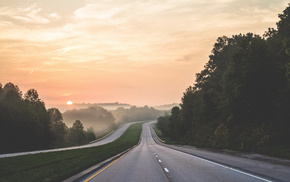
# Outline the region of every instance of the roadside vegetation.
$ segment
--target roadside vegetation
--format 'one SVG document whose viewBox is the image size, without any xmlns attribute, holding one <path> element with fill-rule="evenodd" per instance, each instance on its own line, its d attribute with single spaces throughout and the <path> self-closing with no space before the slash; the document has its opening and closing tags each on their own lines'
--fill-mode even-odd
<svg viewBox="0 0 290 182">
<path fill-rule="evenodd" d="M 68 126 L 72 126 L 73 124 L 77 119 L 82 121 L 83 125 L 87 128 L 91 128 L 95 134 L 95 135 L 99 135 L 106 131 L 112 130 L 115 126 L 115 119 L 111 112 L 107 111 L 107 110 L 99 106 L 92 106 L 87 108 L 68 110 L 63 113 L 63 120 Z"/>
<path fill-rule="evenodd" d="M 31 182 L 37 182 L 41 181 L 52 182 L 56 182 L 61 181 L 70 177 L 96 164 L 122 152 L 136 145 L 139 141 L 142 129 L 142 123 L 137 123 L 130 126 L 127 130 L 120 138 L 113 142 L 108 144 L 91 148 L 80 149 L 65 151 L 44 153 L 29 155 L 14 157 L 4 158 L 0 159 L 0 182 L 12 182 L 16 181 Z"/>
<path fill-rule="evenodd" d="M 170 137 L 166 136 L 163 135 L 161 130 L 159 128 L 156 122 L 153 126 L 154 131 L 157 136 L 161 141 L 162 142 L 168 144 L 179 144 L 178 142 L 174 141 L 171 140 Z"/>
<path fill-rule="evenodd" d="M 159 117 L 157 127 L 162 133 L 162 137 L 167 137 L 176 142 L 203 147 L 209 147 L 242 151 L 263 153 L 279 157 L 290 158 L 290 114 L 289 110 L 290 106 L 290 4 L 279 16 L 280 20 L 277 24 L 277 29 L 269 28 L 262 37 L 251 33 L 235 35 L 231 37 L 222 36 L 218 38 L 214 46 L 208 61 L 201 72 L 196 74 L 196 82 L 185 91 L 181 102 L 180 107 L 174 107 L 171 111 L 171 115 Z"/>
<path fill-rule="evenodd" d="M 9 82 L 2 87 L 0 83 L 0 146 L 1 144 L 0 153 L 11 153 L 16 152 L 29 151 L 59 147 L 79 145 L 84 144 L 96 139 L 93 129 L 91 127 L 84 131 L 84 126 L 80 120 L 76 120 L 69 129 L 64 122 L 62 115 L 57 108 L 46 109 L 45 104 L 39 97 L 38 92 L 34 89 L 29 89 L 24 95 L 17 85 Z"/>
<path fill-rule="evenodd" d="M 139 107 L 133 106 L 127 109 L 122 107 L 120 107 L 115 110 L 113 110 L 111 111 L 113 115 L 116 119 L 116 123 L 121 123 L 139 121 L 144 121 L 155 120 L 159 117 L 163 115 L 165 111 L 156 110 L 155 108 L 146 106 L 142 107 Z"/>
<path fill-rule="evenodd" d="M 121 124 L 127 122 L 140 121 L 156 119 L 164 113 L 164 111 L 159 111 L 147 106 L 143 107 L 136 107 L 134 106 L 129 109 L 119 108 L 114 111 L 109 111 L 99 106 L 91 106 L 87 108 L 70 110 L 67 111 L 62 114 L 57 108 L 51 108 L 47 109 L 44 102 L 39 97 L 37 90 L 33 89 L 29 89 L 24 95 L 18 86 L 10 82 L 3 86 L 0 82 L 0 154 L 30 151 L 66 147 L 86 144 L 99 138 L 114 130 Z"/>
</svg>

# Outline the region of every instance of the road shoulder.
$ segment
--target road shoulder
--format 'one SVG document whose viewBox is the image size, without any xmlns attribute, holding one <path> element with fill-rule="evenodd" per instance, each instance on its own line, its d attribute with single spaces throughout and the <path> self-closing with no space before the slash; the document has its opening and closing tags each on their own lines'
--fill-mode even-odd
<svg viewBox="0 0 290 182">
<path fill-rule="evenodd" d="M 286 160 L 272 157 L 265 156 L 258 154 L 250 154 L 242 153 L 231 151 L 211 149 L 200 149 L 192 146 L 178 145 L 169 145 L 164 143 L 159 140 L 151 125 L 150 129 L 154 140 L 157 144 L 191 155 L 217 163 L 246 172 L 264 177 L 274 181 L 289 181 L 290 177 L 290 160 Z"/>
</svg>

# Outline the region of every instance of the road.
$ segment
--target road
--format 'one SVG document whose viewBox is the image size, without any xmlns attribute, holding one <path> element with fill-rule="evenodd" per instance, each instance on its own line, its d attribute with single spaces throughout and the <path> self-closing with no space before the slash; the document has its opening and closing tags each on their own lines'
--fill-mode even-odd
<svg viewBox="0 0 290 182">
<path fill-rule="evenodd" d="M 0 158 L 11 157 L 23 155 L 33 154 L 51 152 L 60 151 L 77 149 L 84 148 L 92 147 L 101 145 L 112 142 L 120 137 L 127 129 L 131 124 L 136 123 L 134 122 L 130 123 L 127 123 L 122 125 L 115 131 L 112 134 L 105 138 L 97 142 L 80 146 L 71 147 L 54 149 L 44 150 L 33 151 L 27 152 L 14 153 L 4 154 L 0 154 Z"/>
<path fill-rule="evenodd" d="M 289 176 L 290 167 L 278 167 L 274 165 L 257 161 L 250 161 L 250 164 L 246 165 L 244 163 L 244 158 L 235 159 L 234 161 L 231 160 L 231 156 L 225 155 L 223 156 L 222 160 L 227 162 L 227 159 L 233 162 L 228 165 L 198 157 L 193 153 L 196 151 L 182 147 L 174 149 L 156 143 L 152 135 L 153 131 L 150 123 L 144 123 L 142 133 L 141 143 L 136 147 L 120 158 L 112 162 L 108 166 L 85 177 L 80 181 L 86 181 L 95 182 L 99 181 L 118 182 L 128 182 L 132 181 L 145 182 L 149 181 L 160 182 L 172 181 L 176 182 L 211 181 L 230 181 L 243 182 L 248 181 L 252 182 L 279 181 L 289 181 L 290 178 L 280 179 L 279 175 L 275 177 L 275 173 L 281 172 L 280 176 Z M 259 174 L 259 171 L 263 171 L 264 173 Z M 187 150 L 183 152 L 177 150 Z M 236 165 L 238 167 L 228 167 Z M 242 167 L 252 167 L 245 169 Z M 218 156 L 216 161 L 220 159 Z M 245 166 L 238 166 L 242 164 Z M 220 154 L 215 154 L 219 156 Z"/>
</svg>

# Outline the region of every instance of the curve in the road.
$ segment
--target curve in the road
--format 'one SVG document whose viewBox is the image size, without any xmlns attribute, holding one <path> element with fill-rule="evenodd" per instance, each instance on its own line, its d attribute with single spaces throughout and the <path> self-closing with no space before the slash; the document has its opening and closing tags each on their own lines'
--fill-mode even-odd
<svg viewBox="0 0 290 182">
<path fill-rule="evenodd" d="M 116 130 L 111 134 L 105 138 L 96 142 L 84 145 L 71 147 L 62 148 L 54 149 L 43 150 L 24 152 L 14 153 L 4 154 L 0 154 L 0 158 L 11 157 L 13 157 L 23 155 L 34 154 L 41 153 L 52 152 L 68 150 L 79 149 L 84 148 L 93 147 L 106 144 L 114 141 L 120 137 L 127 129 L 131 124 L 135 123 L 137 122 L 134 122 L 130 123 L 126 123 L 122 125 Z"/>
<path fill-rule="evenodd" d="M 140 145 L 126 155 L 114 162 L 110 164 L 110 166 L 100 172 L 96 172 L 94 176 L 88 176 L 86 180 L 91 182 L 96 181 L 104 181 L 117 182 L 122 181 L 126 182 L 131 181 L 155 181 L 159 182 L 170 181 L 212 181 L 253 181 L 251 182 L 272 181 L 268 179 L 254 175 L 244 173 L 223 165 L 207 160 L 199 158 L 198 157 L 157 144 L 153 139 L 152 128 L 150 129 L 150 123 L 143 124 L 142 139 Z"/>
</svg>

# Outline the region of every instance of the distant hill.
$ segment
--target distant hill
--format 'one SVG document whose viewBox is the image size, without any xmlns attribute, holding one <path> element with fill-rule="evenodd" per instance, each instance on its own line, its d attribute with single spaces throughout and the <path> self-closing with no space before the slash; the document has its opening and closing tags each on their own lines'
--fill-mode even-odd
<svg viewBox="0 0 290 182">
<path fill-rule="evenodd" d="M 62 113 L 68 110 L 77 109 L 81 109 L 85 108 L 98 106 L 102 107 L 107 110 L 115 110 L 120 107 L 127 109 L 133 106 L 129 104 L 125 104 L 116 102 L 114 103 L 75 103 L 72 105 L 61 104 L 59 105 L 51 105 L 47 107 L 52 108 L 58 108 Z"/>
<path fill-rule="evenodd" d="M 75 103 L 72 105 L 61 104 L 57 105 L 49 105 L 46 107 L 51 108 L 58 108 L 62 113 L 68 110 L 77 109 L 81 109 L 85 108 L 98 106 L 102 107 L 107 110 L 112 111 L 117 109 L 120 107 L 124 108 L 125 109 L 129 109 L 134 106 L 129 104 L 123 103 L 116 102 L 112 103 Z M 174 107 L 180 105 L 177 103 L 174 103 L 170 104 L 156 106 L 152 106 L 154 109 L 164 111 L 169 111 Z"/>
<path fill-rule="evenodd" d="M 138 121 L 155 120 L 157 120 L 157 118 L 164 115 L 164 111 L 156 110 L 155 108 L 146 106 L 142 107 L 140 107 L 132 106 L 131 108 L 127 109 L 120 107 L 118 109 L 110 111 L 116 119 L 116 123 L 121 123 Z"/>
<path fill-rule="evenodd" d="M 151 106 L 154 108 L 158 110 L 166 111 L 170 111 L 173 107 L 178 106 L 180 105 L 178 103 L 174 103 L 172 104 L 163 105 L 157 106 Z"/>
<path fill-rule="evenodd" d="M 83 124 L 85 128 L 88 128 L 93 127 L 93 128 L 97 135 L 99 131 L 100 132 L 110 129 L 112 129 L 115 125 L 115 119 L 111 112 L 107 111 L 107 110 L 99 106 L 96 106 L 92 107 L 88 107 L 86 108 L 69 110 L 63 113 L 63 119 L 65 123 L 69 126 L 73 126 L 72 125 L 76 120 L 80 120 Z"/>
</svg>

